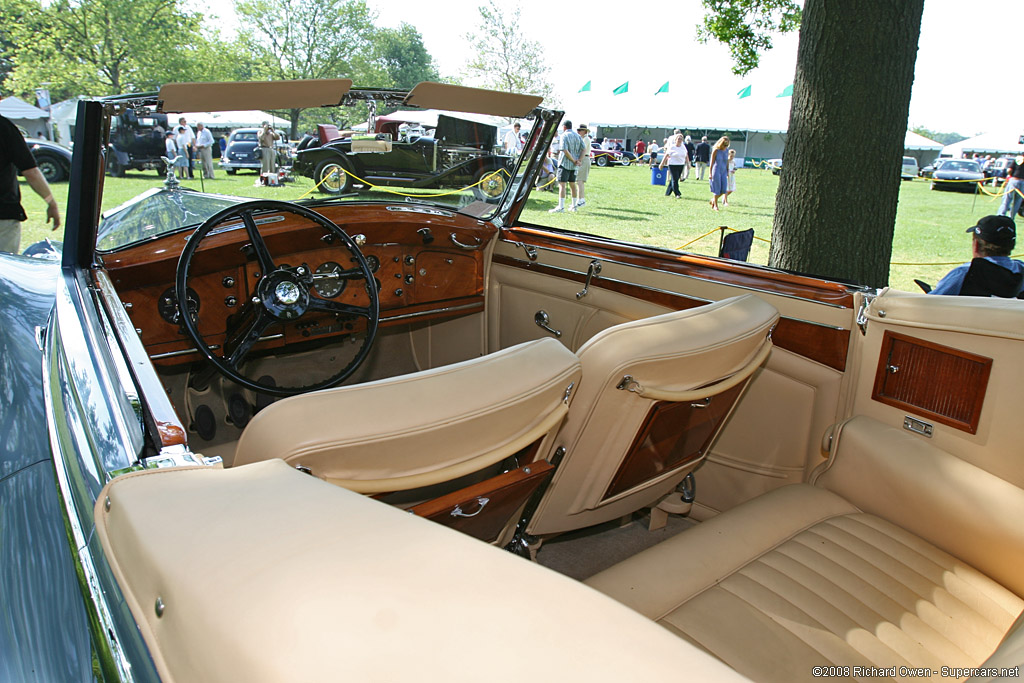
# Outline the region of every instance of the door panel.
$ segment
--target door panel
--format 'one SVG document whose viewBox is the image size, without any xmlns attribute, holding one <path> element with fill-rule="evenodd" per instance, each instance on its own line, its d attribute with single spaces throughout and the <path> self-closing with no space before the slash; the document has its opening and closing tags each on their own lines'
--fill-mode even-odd
<svg viewBox="0 0 1024 683">
<path fill-rule="evenodd" d="M 562 332 L 561 341 L 574 351 L 600 330 L 622 322 L 696 306 L 753 291 L 774 305 L 782 315 L 773 338 L 776 347 L 763 368 L 756 374 L 698 473 L 696 517 L 707 517 L 781 485 L 806 480 L 811 470 L 823 461 L 822 438 L 839 416 L 854 315 L 854 296 L 833 283 L 777 273 L 753 266 L 596 241 L 588 245 L 579 238 L 531 229 L 507 231 L 495 248 L 488 286 L 488 338 L 490 351 L 550 334 L 533 322 L 537 310 L 548 312 L 548 326 Z M 597 258 L 601 265 L 601 273 L 592 279 L 585 296 L 576 298 L 584 287 L 590 263 Z"/>
<path fill-rule="evenodd" d="M 1024 402 L 1024 305 L 1020 301 L 971 297 L 929 296 L 886 291 L 868 306 L 866 331 L 851 413 L 867 415 L 906 432 L 907 438 L 923 440 L 1018 486 L 1024 487 L 1024 461 L 1019 431 L 1021 408 Z M 904 400 L 892 401 L 884 395 L 874 398 L 878 369 L 884 372 L 889 364 L 922 388 L 891 384 Z M 969 393 L 972 412 L 976 401 L 981 408 L 976 417 L 976 433 L 971 433 L 972 419 L 936 419 L 935 411 L 957 411 Z M 988 364 L 990 359 L 992 368 L 986 382 L 981 384 L 973 372 L 949 372 L 948 363 Z M 905 429 L 904 423 L 907 418 L 931 425 L 931 438 Z M 894 337 L 902 342 L 895 357 L 889 350 Z M 923 361 L 927 364 L 916 368 L 910 363 Z M 905 353 L 908 345 L 915 353 Z"/>
</svg>

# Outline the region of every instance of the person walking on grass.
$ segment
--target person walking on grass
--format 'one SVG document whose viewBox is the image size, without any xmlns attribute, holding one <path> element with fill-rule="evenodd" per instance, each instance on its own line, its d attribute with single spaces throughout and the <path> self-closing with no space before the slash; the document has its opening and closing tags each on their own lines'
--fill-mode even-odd
<svg viewBox="0 0 1024 683">
<path fill-rule="evenodd" d="M 571 197 L 570 212 L 576 212 L 578 197 L 577 180 L 577 170 L 582 160 L 583 148 L 583 140 L 572 128 L 571 121 L 567 120 L 563 122 L 563 131 L 559 138 L 559 159 L 557 173 L 559 188 L 559 200 L 556 208 L 549 210 L 551 214 L 565 211 L 566 184 L 568 185 Z"/>
<path fill-rule="evenodd" d="M 24 177 L 30 187 L 47 204 L 47 223 L 53 222 L 52 230 L 57 230 L 61 224 L 61 216 L 59 207 L 25 140 L 15 125 L 5 117 L 0 116 L 0 251 L 14 253 L 19 253 L 23 220 L 27 220 L 27 215 L 21 203 L 20 185 L 17 178 L 19 174 Z"/>
<path fill-rule="evenodd" d="M 695 148 L 694 157 L 698 175 L 698 180 L 704 180 L 705 174 L 709 164 L 711 150 L 707 141 L 707 137 L 703 135 L 701 142 Z"/>
<path fill-rule="evenodd" d="M 680 178 L 684 170 L 689 167 L 689 158 L 682 134 L 677 134 L 669 139 L 669 144 L 658 168 L 663 168 L 668 165 L 670 176 L 664 196 L 674 195 L 677 199 L 681 197 L 679 186 Z"/>
<path fill-rule="evenodd" d="M 730 145 L 730 139 L 726 136 L 722 136 L 715 144 L 711 150 L 710 163 L 711 170 L 710 177 L 710 189 L 712 196 L 710 203 L 713 210 L 719 210 L 719 201 L 728 192 L 728 149 Z"/>
</svg>

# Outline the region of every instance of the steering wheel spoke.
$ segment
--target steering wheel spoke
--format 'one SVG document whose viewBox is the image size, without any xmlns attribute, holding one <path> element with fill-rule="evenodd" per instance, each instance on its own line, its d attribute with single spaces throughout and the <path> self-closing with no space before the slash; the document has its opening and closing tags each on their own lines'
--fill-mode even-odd
<svg viewBox="0 0 1024 683">
<path fill-rule="evenodd" d="M 310 296 L 309 309 L 313 311 L 331 313 L 345 315 L 353 315 L 369 319 L 372 312 L 368 307 L 362 307 L 329 300 L 314 296 Z"/>
<path fill-rule="evenodd" d="M 272 257 L 254 219 L 252 210 L 244 210 L 239 213 L 250 240 L 258 262 L 264 276 L 275 270 L 275 265 Z"/>
<path fill-rule="evenodd" d="M 241 363 L 255 344 L 274 321 L 273 317 L 261 306 L 257 306 L 253 309 L 255 313 L 254 318 L 243 333 L 225 342 L 223 359 L 231 367 L 237 371 Z"/>
</svg>

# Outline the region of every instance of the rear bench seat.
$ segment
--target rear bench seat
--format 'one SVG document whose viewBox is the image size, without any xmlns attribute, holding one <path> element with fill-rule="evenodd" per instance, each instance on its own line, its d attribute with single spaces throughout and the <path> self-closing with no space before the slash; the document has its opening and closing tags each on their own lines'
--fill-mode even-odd
<svg viewBox="0 0 1024 683">
<path fill-rule="evenodd" d="M 586 583 L 640 612 L 756 681 L 812 680 L 815 666 L 852 667 L 828 672 L 855 677 L 854 667 L 927 667 L 940 676 L 944 667 L 1015 666 L 1024 662 L 1024 631 L 1015 623 L 1024 608 L 1024 491 L 906 432 L 865 417 L 852 418 L 838 429 L 832 454 L 810 483 L 784 487 L 737 507 L 591 578 Z"/>
</svg>

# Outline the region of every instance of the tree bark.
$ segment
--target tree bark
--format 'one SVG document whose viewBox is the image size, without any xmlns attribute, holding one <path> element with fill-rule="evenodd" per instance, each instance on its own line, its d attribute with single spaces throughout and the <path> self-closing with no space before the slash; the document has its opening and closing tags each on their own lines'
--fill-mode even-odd
<svg viewBox="0 0 1024 683">
<path fill-rule="evenodd" d="M 842 279 L 876 287 L 887 285 L 906 131 L 924 0 L 807 0 L 804 6 L 785 156 L 777 197 L 769 262 L 773 267 Z"/>
</svg>

